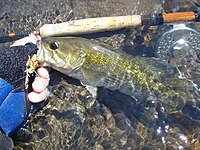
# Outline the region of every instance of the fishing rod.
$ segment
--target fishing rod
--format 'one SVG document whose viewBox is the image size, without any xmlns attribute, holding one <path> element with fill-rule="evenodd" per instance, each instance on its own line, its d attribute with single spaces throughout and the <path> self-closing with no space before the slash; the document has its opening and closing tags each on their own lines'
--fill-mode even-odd
<svg viewBox="0 0 200 150">
<path fill-rule="evenodd" d="M 97 32 L 101 32 L 106 31 L 115 30 L 123 28 L 129 28 L 137 26 L 149 25 L 152 26 L 161 25 L 166 23 L 181 22 L 189 21 L 200 22 L 200 12 L 196 11 L 192 11 L 188 12 L 182 12 L 168 13 L 164 13 L 152 14 L 147 16 L 135 15 L 123 16 L 109 17 L 91 18 L 79 20 L 74 20 L 66 22 L 55 24 L 47 24 L 43 25 L 40 29 L 40 33 L 41 37 L 58 36 L 68 35 L 85 34 Z"/>
<path fill-rule="evenodd" d="M 0 43 L 2 43 L 11 42 L 27 36 L 29 36 L 29 34 L 33 32 L 30 31 L 24 31 L 20 32 L 12 32 L 1 34 L 0 35 Z M 35 35 L 39 35 L 40 34 L 39 31 L 33 31 L 34 36 Z"/>
<path fill-rule="evenodd" d="M 98 32 L 102 32 L 107 31 L 120 29 L 125 28 L 131 28 L 131 27 L 147 25 L 154 26 L 161 25 L 166 23 L 183 22 L 187 22 L 191 21 L 196 22 L 200 22 L 200 12 L 198 11 L 188 11 L 190 12 L 185 12 L 165 13 L 161 13 L 146 15 L 141 16 L 141 15 L 116 16 L 112 17 L 108 17 L 90 18 L 78 20 L 73 20 L 61 23 L 55 24 L 46 24 L 42 26 L 39 30 L 35 31 L 34 32 L 35 35 L 39 35 L 43 38 L 51 36 L 56 36 L 75 35 L 86 34 Z M 19 35 L 13 33 L 6 37 L 10 37 L 12 38 Z M 27 36 L 27 33 L 25 34 L 22 33 L 21 35 Z M 2 36 L 0 36 L 0 42 L 1 40 Z"/>
</svg>

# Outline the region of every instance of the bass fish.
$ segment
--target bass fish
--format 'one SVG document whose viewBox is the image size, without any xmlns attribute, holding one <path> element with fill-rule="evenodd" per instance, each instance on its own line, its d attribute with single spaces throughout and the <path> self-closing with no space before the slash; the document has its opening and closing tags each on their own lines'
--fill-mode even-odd
<svg viewBox="0 0 200 150">
<path fill-rule="evenodd" d="M 156 99 L 160 101 L 165 104 L 168 112 L 176 111 L 181 109 L 190 96 L 180 91 L 176 91 L 168 82 L 172 70 L 163 62 L 157 58 L 148 58 L 135 56 L 135 57 L 122 52 L 119 52 L 109 47 L 91 40 L 82 38 L 74 37 L 50 37 L 42 40 L 39 46 L 39 51 L 37 55 L 37 59 L 41 66 L 47 66 L 59 71 L 67 75 L 80 80 L 83 84 L 90 85 L 97 87 L 101 87 L 102 86 L 111 90 L 118 90 L 123 93 L 132 97 L 139 101 L 141 98 L 147 96 L 143 93 L 147 93 L 156 97 Z"/>
</svg>

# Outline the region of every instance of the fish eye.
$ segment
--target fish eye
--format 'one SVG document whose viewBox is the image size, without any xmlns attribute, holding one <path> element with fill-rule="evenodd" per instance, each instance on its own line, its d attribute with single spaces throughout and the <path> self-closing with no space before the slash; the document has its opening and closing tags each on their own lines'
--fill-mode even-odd
<svg viewBox="0 0 200 150">
<path fill-rule="evenodd" d="M 53 50 L 54 50 L 58 49 L 58 43 L 54 41 L 53 41 L 49 43 L 49 47 Z"/>
</svg>

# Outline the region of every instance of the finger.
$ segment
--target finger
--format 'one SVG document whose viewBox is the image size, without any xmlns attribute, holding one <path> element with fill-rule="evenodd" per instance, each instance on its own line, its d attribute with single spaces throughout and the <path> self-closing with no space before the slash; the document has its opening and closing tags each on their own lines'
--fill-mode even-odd
<svg viewBox="0 0 200 150">
<path fill-rule="evenodd" d="M 36 77 L 33 83 L 32 82 L 32 87 L 33 91 L 38 93 L 43 91 L 48 85 L 49 84 L 49 80 L 47 79 L 42 78 L 40 77 Z"/>
<path fill-rule="evenodd" d="M 28 96 L 29 101 L 33 103 L 37 103 L 43 101 L 48 95 L 48 89 L 45 89 L 45 90 L 39 93 L 34 92 L 34 91 L 29 93 Z"/>
<path fill-rule="evenodd" d="M 40 77 L 44 78 L 49 79 L 49 73 L 47 68 L 46 68 L 41 67 L 37 69 L 37 72 L 39 76 Z"/>
</svg>

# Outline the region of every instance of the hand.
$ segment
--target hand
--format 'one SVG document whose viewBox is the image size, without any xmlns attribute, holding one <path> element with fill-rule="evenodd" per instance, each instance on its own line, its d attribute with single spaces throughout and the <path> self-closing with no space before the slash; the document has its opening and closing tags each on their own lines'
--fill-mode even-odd
<svg viewBox="0 0 200 150">
<path fill-rule="evenodd" d="M 33 91 L 28 94 L 28 99 L 33 103 L 37 103 L 43 101 L 48 95 L 48 91 L 47 87 L 49 83 L 49 73 L 47 69 L 42 67 L 41 67 L 37 69 L 37 73 L 38 75 L 39 76 L 35 77 L 34 83 L 33 81 L 32 86 Z"/>
<path fill-rule="evenodd" d="M 33 91 L 28 94 L 28 98 L 30 102 L 35 103 L 37 103 L 43 101 L 48 95 L 48 91 L 47 87 L 49 83 L 49 71 L 48 73 L 47 69 L 40 67 L 42 68 L 38 68 L 37 71 L 38 76 L 37 76 L 32 84 L 32 87 Z M 35 44 L 37 40 L 41 40 L 41 37 L 39 36 L 35 36 L 32 34 L 28 36 L 16 41 L 11 46 L 25 45 L 26 43 L 31 42 Z"/>
</svg>

